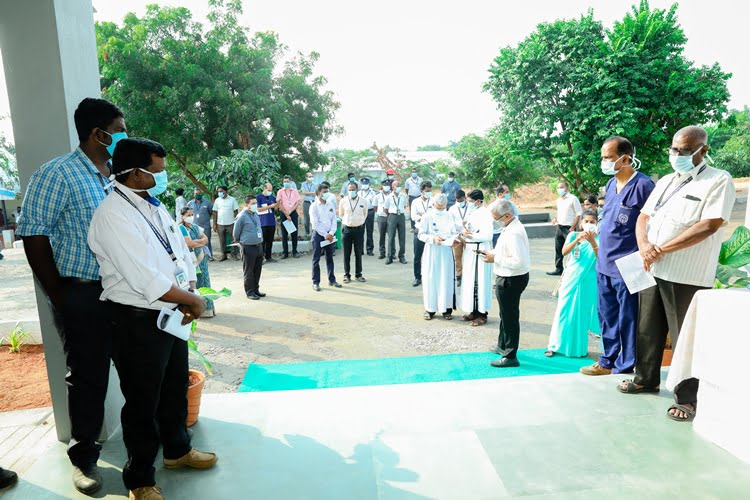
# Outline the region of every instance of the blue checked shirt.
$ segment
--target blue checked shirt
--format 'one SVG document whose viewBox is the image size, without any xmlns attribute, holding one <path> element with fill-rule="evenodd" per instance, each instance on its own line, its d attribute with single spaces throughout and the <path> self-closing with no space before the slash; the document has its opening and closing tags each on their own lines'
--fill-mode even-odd
<svg viewBox="0 0 750 500">
<path fill-rule="evenodd" d="M 109 181 L 79 147 L 69 154 L 56 158 L 42 166 L 33 175 L 27 188 L 17 232 L 22 237 L 41 235 L 49 238 L 58 272 L 63 277 L 72 277 L 93 280 L 100 279 L 98 261 L 86 242 L 90 223 L 95 211 L 107 194 L 103 188 Z"/>
</svg>

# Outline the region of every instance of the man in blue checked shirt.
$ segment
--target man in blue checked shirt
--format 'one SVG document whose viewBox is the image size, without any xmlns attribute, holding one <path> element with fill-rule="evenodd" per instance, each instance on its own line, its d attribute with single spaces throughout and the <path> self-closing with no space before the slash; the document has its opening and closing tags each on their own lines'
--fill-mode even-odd
<svg viewBox="0 0 750 500">
<path fill-rule="evenodd" d="M 68 372 L 66 376 L 71 433 L 68 454 L 73 466 L 73 479 L 76 489 L 85 494 L 92 494 L 101 488 L 103 482 L 96 467 L 101 447 L 97 442 L 103 423 L 105 399 L 110 366 L 111 344 L 110 329 L 100 296 L 103 292 L 97 261 L 86 240 L 91 219 L 97 207 L 107 194 L 111 165 L 110 161 L 117 142 L 127 136 L 124 115 L 118 107 L 106 100 L 86 98 L 79 105 L 74 114 L 74 120 L 80 143 L 75 150 L 45 164 L 34 173 L 29 183 L 17 232 L 22 237 L 29 264 L 52 304 L 58 329 L 63 340 Z"/>
</svg>

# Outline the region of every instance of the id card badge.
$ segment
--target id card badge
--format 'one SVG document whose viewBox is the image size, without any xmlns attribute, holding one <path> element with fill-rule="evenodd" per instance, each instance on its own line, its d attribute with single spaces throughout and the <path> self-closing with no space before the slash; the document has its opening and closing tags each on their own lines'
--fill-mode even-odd
<svg viewBox="0 0 750 500">
<path fill-rule="evenodd" d="M 257 237 L 260 239 L 262 239 L 262 230 L 259 229 L 257 233 Z"/>
<path fill-rule="evenodd" d="M 177 284 L 180 288 L 184 290 L 188 290 L 190 285 L 184 268 L 180 265 L 176 263 L 175 275 L 175 279 Z"/>
</svg>

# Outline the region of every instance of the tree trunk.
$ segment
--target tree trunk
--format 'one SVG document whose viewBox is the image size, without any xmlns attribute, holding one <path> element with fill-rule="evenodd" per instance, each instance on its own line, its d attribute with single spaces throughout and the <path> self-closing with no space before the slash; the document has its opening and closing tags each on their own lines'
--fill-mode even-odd
<svg viewBox="0 0 750 500">
<path fill-rule="evenodd" d="M 172 157 L 178 164 L 183 172 L 193 184 L 206 194 L 211 195 L 211 190 L 204 184 L 197 179 L 194 175 L 188 168 L 185 161 L 173 152 L 169 152 Z"/>
</svg>

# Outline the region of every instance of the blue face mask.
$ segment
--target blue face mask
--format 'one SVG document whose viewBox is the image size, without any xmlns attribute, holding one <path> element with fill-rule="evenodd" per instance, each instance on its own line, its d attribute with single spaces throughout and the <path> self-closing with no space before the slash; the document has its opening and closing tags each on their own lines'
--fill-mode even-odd
<svg viewBox="0 0 750 500">
<path fill-rule="evenodd" d="M 683 174 L 688 172 L 692 170 L 695 166 L 692 159 L 704 146 L 700 146 L 694 153 L 689 156 L 682 156 L 670 155 L 669 159 L 673 169 L 677 172 Z"/>
<path fill-rule="evenodd" d="M 226 197 L 226 193 L 222 192 L 219 192 L 218 195 L 222 199 Z"/>
<path fill-rule="evenodd" d="M 400 186 L 396 188 L 396 193 L 401 193 L 402 188 Z"/>
<path fill-rule="evenodd" d="M 284 182 L 283 184 L 284 188 L 289 188 L 291 187 L 291 183 L 289 182 Z"/>
<path fill-rule="evenodd" d="M 424 195 L 426 199 L 430 199 L 432 195 L 432 193 L 430 192 L 425 192 Z"/>
<path fill-rule="evenodd" d="M 155 197 L 165 192 L 167 188 L 168 182 L 168 175 L 166 169 L 158 173 L 153 173 L 148 171 L 144 169 L 139 169 L 150 174 L 154 178 L 155 182 L 155 186 L 147 189 L 146 191 L 151 197 Z"/>
<path fill-rule="evenodd" d="M 464 208 L 466 205 L 466 201 L 462 201 L 464 202 L 458 202 L 458 206 L 461 208 Z"/>
<path fill-rule="evenodd" d="M 350 177 L 349 180 L 351 182 L 356 182 L 356 178 L 352 177 Z"/>
<path fill-rule="evenodd" d="M 413 172 L 412 174 L 411 172 L 411 177 L 413 178 L 417 178 L 418 174 Z"/>
<path fill-rule="evenodd" d="M 355 198 L 357 197 L 357 192 L 356 190 L 354 191 L 349 191 L 350 198 L 354 199 Z"/>
<path fill-rule="evenodd" d="M 123 132 L 119 132 L 117 133 L 111 134 L 102 129 L 98 129 L 111 137 L 111 145 L 106 145 L 100 142 L 100 144 L 105 145 L 108 152 L 112 157 L 117 143 L 117 142 L 128 137 L 127 133 Z"/>
<path fill-rule="evenodd" d="M 510 193 L 505 193 L 504 197 L 506 201 L 507 200 L 510 200 L 511 196 Z"/>
</svg>

